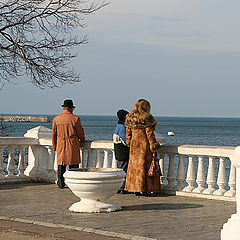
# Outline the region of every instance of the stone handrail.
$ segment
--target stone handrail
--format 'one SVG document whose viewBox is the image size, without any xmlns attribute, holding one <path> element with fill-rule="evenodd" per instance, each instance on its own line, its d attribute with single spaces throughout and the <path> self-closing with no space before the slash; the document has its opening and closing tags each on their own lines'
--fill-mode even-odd
<svg viewBox="0 0 240 240">
<path fill-rule="evenodd" d="M 33 181 L 37 181 L 55 182 L 56 178 L 56 168 L 55 153 L 52 149 L 52 142 L 50 138 L 40 138 L 40 139 L 25 137 L 0 137 L 0 183 Z M 81 153 L 83 161 L 80 163 L 80 167 L 115 168 L 117 167 L 117 162 L 114 156 L 113 142 L 109 141 L 87 141 L 80 143 L 81 149 Z"/>
<path fill-rule="evenodd" d="M 200 197 L 204 198 L 221 199 L 234 201 L 236 192 L 236 167 L 230 162 L 234 155 L 235 147 L 215 146 L 179 145 L 162 145 L 159 153 L 160 159 L 160 164 L 163 175 L 161 179 L 163 191 L 167 193 Z M 38 181 L 55 182 L 56 178 L 56 169 L 55 152 L 52 151 L 51 130 L 43 127 L 38 127 L 28 131 L 24 137 L 0 137 L 0 183 L 31 180 Z M 80 144 L 81 148 L 82 162 L 79 167 L 95 167 L 100 168 L 117 167 L 117 162 L 114 156 L 113 141 L 87 141 Z M 226 161 L 229 166 L 231 172 L 226 171 Z M 5 163 L 2 157 L 5 150 Z"/>
<path fill-rule="evenodd" d="M 215 146 L 189 145 L 184 145 L 176 146 L 166 145 L 161 147 L 160 154 L 160 165 L 163 173 L 162 182 L 167 184 L 163 184 L 164 191 L 169 192 L 173 191 L 180 195 L 184 195 L 188 196 L 224 200 L 235 201 L 236 189 L 236 168 L 231 162 L 231 160 L 234 156 L 235 147 Z M 226 173 L 226 161 L 230 168 L 229 177 Z M 166 161 L 168 161 L 168 165 L 167 169 L 163 169 Z"/>
<path fill-rule="evenodd" d="M 239 240 L 240 231 L 240 147 L 211 146 L 183 145 L 178 146 L 168 145 L 163 145 L 159 151 L 160 165 L 163 175 L 161 178 L 163 192 L 194 197 L 234 201 L 236 200 L 236 212 L 223 226 L 221 233 L 221 240 Z M 14 182 L 35 181 L 55 182 L 56 178 L 56 166 L 55 155 L 52 149 L 51 134 L 51 130 L 40 126 L 30 130 L 25 134 L 25 137 L 0 137 L 0 183 Z M 80 144 L 81 148 L 82 162 L 80 167 L 94 167 L 101 168 L 117 166 L 117 162 L 114 156 L 113 141 L 87 141 Z M 230 170 L 229 174 L 227 174 L 227 164 Z"/>
</svg>

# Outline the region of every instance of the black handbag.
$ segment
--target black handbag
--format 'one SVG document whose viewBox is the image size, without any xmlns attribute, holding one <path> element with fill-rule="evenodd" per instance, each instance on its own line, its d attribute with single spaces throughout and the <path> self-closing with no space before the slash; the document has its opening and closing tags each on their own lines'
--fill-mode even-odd
<svg viewBox="0 0 240 240">
<path fill-rule="evenodd" d="M 116 160 L 121 161 L 125 161 L 123 162 L 129 161 L 129 147 L 128 147 L 122 143 L 114 143 L 114 148 L 115 156 Z"/>
</svg>

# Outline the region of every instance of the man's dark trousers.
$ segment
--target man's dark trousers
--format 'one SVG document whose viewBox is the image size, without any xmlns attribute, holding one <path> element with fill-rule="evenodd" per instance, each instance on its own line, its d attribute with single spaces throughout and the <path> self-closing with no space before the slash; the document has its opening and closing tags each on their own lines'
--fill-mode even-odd
<svg viewBox="0 0 240 240">
<path fill-rule="evenodd" d="M 58 182 L 57 180 L 58 187 L 62 189 L 63 187 L 64 189 L 65 184 L 63 175 L 66 171 L 66 169 L 67 165 L 58 165 Z M 75 168 L 79 168 L 79 164 L 75 164 L 77 165 L 69 165 L 69 169 Z"/>
</svg>

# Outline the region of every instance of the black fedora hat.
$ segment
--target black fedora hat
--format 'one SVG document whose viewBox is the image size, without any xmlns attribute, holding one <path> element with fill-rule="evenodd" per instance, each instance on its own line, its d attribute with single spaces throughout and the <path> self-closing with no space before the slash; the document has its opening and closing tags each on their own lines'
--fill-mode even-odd
<svg viewBox="0 0 240 240">
<path fill-rule="evenodd" d="M 73 101 L 71 99 L 67 99 L 65 100 L 64 101 L 64 102 L 62 106 L 63 107 L 71 108 L 75 108 L 75 106 L 73 106 Z"/>
</svg>

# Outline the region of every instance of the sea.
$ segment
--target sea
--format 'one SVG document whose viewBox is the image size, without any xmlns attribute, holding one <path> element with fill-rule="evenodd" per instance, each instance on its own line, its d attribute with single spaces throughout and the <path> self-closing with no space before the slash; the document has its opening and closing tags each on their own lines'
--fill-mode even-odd
<svg viewBox="0 0 240 240">
<path fill-rule="evenodd" d="M 196 145 L 227 146 L 236 146 L 240 145 L 240 118 L 224 118 L 202 117 L 161 117 L 155 116 L 155 119 L 158 123 L 155 131 L 161 134 L 165 139 L 167 144 L 175 144 L 179 145 L 186 144 Z M 112 140 L 112 136 L 117 122 L 117 116 L 84 115 L 80 115 L 81 122 L 85 132 L 86 140 Z M 52 129 L 52 122 L 44 123 L 18 122 L 4 122 L 3 124 L 6 130 L 7 136 L 23 136 L 28 130 L 40 125 Z M 52 120 L 56 115 L 43 115 L 48 117 Z M 174 136 L 168 136 L 168 132 L 174 132 Z"/>
</svg>

